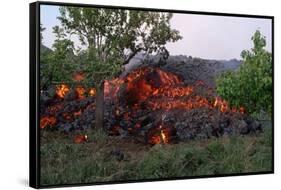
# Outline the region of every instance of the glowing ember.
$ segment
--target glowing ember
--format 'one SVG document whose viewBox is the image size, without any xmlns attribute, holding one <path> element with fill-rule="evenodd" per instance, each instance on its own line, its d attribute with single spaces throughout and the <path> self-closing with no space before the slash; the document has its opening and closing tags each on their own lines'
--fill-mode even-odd
<svg viewBox="0 0 281 190">
<path fill-rule="evenodd" d="M 168 144 L 170 141 L 171 134 L 173 129 L 172 128 L 164 127 L 161 125 L 157 126 L 159 127 L 153 128 L 148 132 L 148 143 L 152 145 L 159 144 Z"/>
<path fill-rule="evenodd" d="M 213 106 L 216 107 L 218 107 L 219 108 L 221 112 L 225 112 L 229 110 L 229 108 L 228 103 L 224 100 L 220 99 L 222 98 L 216 97 L 215 101 Z"/>
<path fill-rule="evenodd" d="M 43 129 L 49 126 L 52 127 L 56 124 L 57 121 L 55 117 L 51 116 L 45 116 L 41 118 L 40 121 L 40 128 Z"/>
<path fill-rule="evenodd" d="M 243 107 L 241 107 L 238 109 L 234 107 L 233 106 L 230 110 L 230 107 L 227 101 L 222 99 L 218 97 L 217 98 L 216 96 L 215 101 L 213 105 L 213 107 L 218 108 L 220 108 L 218 109 L 222 112 L 228 112 L 226 111 L 234 112 L 238 112 L 238 111 L 243 114 L 245 113 L 245 108 Z"/>
<path fill-rule="evenodd" d="M 74 142 L 77 144 L 83 143 L 88 141 L 88 136 L 86 135 L 76 135 L 74 138 Z"/>
<path fill-rule="evenodd" d="M 78 98 L 79 99 L 84 99 L 85 98 L 85 94 L 86 90 L 81 86 L 77 86 L 79 87 L 76 87 L 75 91 L 76 91 Z"/>
<path fill-rule="evenodd" d="M 91 96 L 95 96 L 96 94 L 96 89 L 95 88 L 91 88 L 89 91 L 89 95 Z"/>
<path fill-rule="evenodd" d="M 67 85 L 63 84 L 59 85 L 57 85 L 56 93 L 60 98 L 64 98 L 66 94 L 70 91 L 70 89 Z"/>
<path fill-rule="evenodd" d="M 159 128 L 161 129 L 160 134 L 161 134 L 161 138 L 164 144 L 167 144 L 168 143 L 168 139 L 165 133 L 164 134 L 164 130 L 162 130 L 162 126 L 161 124 Z"/>
<path fill-rule="evenodd" d="M 165 133 L 164 134 L 163 130 L 161 130 L 161 137 L 164 144 L 168 143 Z"/>
<path fill-rule="evenodd" d="M 244 114 L 246 111 L 244 107 L 240 107 L 239 110 L 240 113 Z"/>
</svg>

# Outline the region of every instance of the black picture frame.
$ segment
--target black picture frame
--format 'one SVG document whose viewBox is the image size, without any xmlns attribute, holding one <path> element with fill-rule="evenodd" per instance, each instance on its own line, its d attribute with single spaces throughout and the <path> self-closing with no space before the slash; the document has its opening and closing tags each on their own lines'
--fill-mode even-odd
<svg viewBox="0 0 281 190">
<path fill-rule="evenodd" d="M 30 55 L 29 76 L 29 185 L 34 188 L 46 188 L 63 187 L 82 186 L 106 184 L 113 184 L 128 183 L 143 182 L 190 179 L 199 178 L 209 178 L 218 177 L 237 176 L 266 174 L 274 174 L 274 16 L 257 15 L 228 13 L 208 12 L 181 10 L 158 9 L 154 8 L 148 8 L 134 7 L 99 5 L 70 3 L 50 2 L 37 1 L 29 4 L 30 15 L 29 22 Z M 273 71 L 272 78 L 273 84 L 272 97 L 273 95 L 272 104 L 272 166 L 271 171 L 261 172 L 236 173 L 220 175 L 209 175 L 186 177 L 177 177 L 161 179 L 137 180 L 119 181 L 99 182 L 76 184 L 43 185 L 40 184 L 40 127 L 39 129 L 40 121 L 40 112 L 39 114 L 40 106 L 40 42 L 40 5 L 68 6 L 79 7 L 122 9 L 132 10 L 151 11 L 163 12 L 182 13 L 200 15 L 205 15 L 228 16 L 235 17 L 271 19 L 272 33 L 272 67 Z"/>
</svg>

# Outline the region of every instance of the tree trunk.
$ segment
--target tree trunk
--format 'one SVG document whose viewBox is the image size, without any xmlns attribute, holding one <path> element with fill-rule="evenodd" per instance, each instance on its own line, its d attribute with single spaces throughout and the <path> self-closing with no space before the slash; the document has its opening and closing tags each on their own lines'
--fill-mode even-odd
<svg viewBox="0 0 281 190">
<path fill-rule="evenodd" d="M 96 93 L 97 91 L 96 98 L 96 102 L 95 119 L 95 128 L 97 129 L 101 129 L 103 130 L 104 108 L 104 82 L 100 82 L 102 83 L 98 84 Z"/>
</svg>

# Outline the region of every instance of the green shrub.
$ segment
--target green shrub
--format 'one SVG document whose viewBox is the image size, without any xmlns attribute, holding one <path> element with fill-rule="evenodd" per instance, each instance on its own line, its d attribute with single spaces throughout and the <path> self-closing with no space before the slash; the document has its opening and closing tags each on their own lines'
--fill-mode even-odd
<svg viewBox="0 0 281 190">
<path fill-rule="evenodd" d="M 217 78 L 217 91 L 218 95 L 225 99 L 229 102 L 231 106 L 244 106 L 249 113 L 255 115 L 263 111 L 268 112 L 271 116 L 272 108 L 272 55 L 267 51 L 263 48 L 266 46 L 266 42 L 265 37 L 261 35 L 260 31 L 256 31 L 253 37 L 251 38 L 255 46 L 250 50 L 246 50 L 242 51 L 241 56 L 243 60 L 243 63 L 240 68 L 236 71 L 229 72 L 224 73 Z"/>
</svg>

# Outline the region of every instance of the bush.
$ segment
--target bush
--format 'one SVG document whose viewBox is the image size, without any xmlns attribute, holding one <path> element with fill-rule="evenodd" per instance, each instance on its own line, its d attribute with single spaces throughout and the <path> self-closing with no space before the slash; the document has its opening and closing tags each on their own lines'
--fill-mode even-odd
<svg viewBox="0 0 281 190">
<path fill-rule="evenodd" d="M 267 112 L 270 116 L 272 113 L 272 55 L 264 49 L 266 45 L 265 37 L 261 35 L 260 31 L 257 30 L 252 38 L 251 38 L 255 46 L 250 50 L 246 50 L 242 51 L 241 56 L 243 60 L 243 63 L 239 69 L 239 70 L 231 72 L 229 71 L 223 74 L 217 78 L 217 91 L 218 95 L 225 99 L 229 102 L 230 106 L 244 106 L 248 112 L 254 115 L 258 114 L 262 111 Z"/>
</svg>

